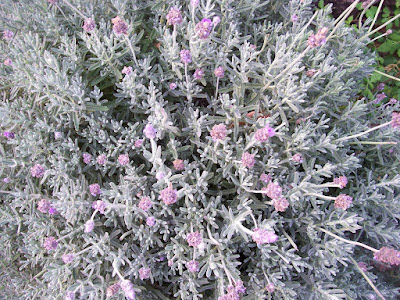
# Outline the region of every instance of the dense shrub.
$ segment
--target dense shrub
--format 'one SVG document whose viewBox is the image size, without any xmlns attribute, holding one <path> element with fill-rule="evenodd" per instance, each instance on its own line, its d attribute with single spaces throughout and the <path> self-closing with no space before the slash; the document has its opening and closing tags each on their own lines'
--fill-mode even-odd
<svg viewBox="0 0 400 300">
<path fill-rule="evenodd" d="M 4 63 L 0 69 L 3 93 L 0 114 L 2 132 L 0 238 L 2 294 L 14 299 L 184 299 L 374 299 L 373 283 L 385 298 L 394 299 L 397 294 L 400 232 L 399 169 L 398 147 L 400 122 L 397 103 L 378 107 L 368 100 L 355 98 L 362 80 L 373 72 L 374 55 L 367 47 L 366 28 L 356 31 L 329 17 L 330 7 L 312 14 L 311 0 L 258 0 L 144 1 L 111 0 L 107 1 L 6 0 L 1 3 L 0 29 L 2 33 L 0 57 Z"/>
</svg>

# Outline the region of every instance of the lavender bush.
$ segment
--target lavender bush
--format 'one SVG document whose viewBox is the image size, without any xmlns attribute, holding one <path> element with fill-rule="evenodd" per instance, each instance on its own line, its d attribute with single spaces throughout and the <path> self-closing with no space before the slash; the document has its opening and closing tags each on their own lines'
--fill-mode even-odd
<svg viewBox="0 0 400 300">
<path fill-rule="evenodd" d="M 357 32 L 328 16 L 330 8 L 313 13 L 310 0 L 218 0 L 166 1 L 3 0 L 0 6 L 2 104 L 0 108 L 1 138 L 0 290 L 9 299 L 376 299 L 394 299 L 399 293 L 400 236 L 399 163 L 398 149 L 400 117 L 398 101 L 378 107 L 371 100 L 358 98 L 359 82 L 373 72 L 374 56 L 367 48 L 367 25 Z"/>
</svg>

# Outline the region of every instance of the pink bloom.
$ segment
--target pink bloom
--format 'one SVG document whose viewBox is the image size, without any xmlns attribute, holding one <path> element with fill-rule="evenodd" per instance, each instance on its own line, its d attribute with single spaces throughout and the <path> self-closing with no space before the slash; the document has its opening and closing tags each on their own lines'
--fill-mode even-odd
<svg viewBox="0 0 400 300">
<path fill-rule="evenodd" d="M 307 42 L 307 46 L 311 47 L 312 48 L 319 46 L 320 46 L 326 43 L 326 35 L 328 31 L 328 28 L 326 27 L 322 27 L 315 35 L 313 34 L 310 36 Z"/>
<path fill-rule="evenodd" d="M 152 204 L 150 198 L 146 196 L 142 196 L 140 201 L 138 205 L 138 207 L 144 211 L 148 211 L 152 206 Z"/>
<path fill-rule="evenodd" d="M 84 231 L 85 233 L 89 233 L 89 232 L 93 231 L 93 230 L 95 226 L 95 224 L 93 220 L 89 220 L 85 223 L 85 227 Z"/>
<path fill-rule="evenodd" d="M 141 139 L 139 139 L 135 141 L 134 146 L 138 148 L 142 146 L 143 142 L 143 140 Z"/>
<path fill-rule="evenodd" d="M 74 259 L 75 255 L 72 253 L 68 254 L 64 254 L 62 257 L 63 262 L 66 264 L 71 263 Z"/>
<path fill-rule="evenodd" d="M 129 75 L 131 74 L 133 70 L 131 66 L 124 66 L 124 67 L 121 72 L 122 74 Z"/>
<path fill-rule="evenodd" d="M 180 159 L 177 159 L 173 161 L 173 165 L 175 169 L 175 170 L 179 171 L 184 170 L 185 166 L 184 168 L 184 161 Z"/>
<path fill-rule="evenodd" d="M 253 231 L 252 239 L 258 244 L 272 243 L 277 241 L 278 240 L 278 236 L 272 231 L 268 231 L 264 229 L 260 228 L 255 228 Z"/>
<path fill-rule="evenodd" d="M 213 26 L 216 26 L 221 22 L 221 18 L 219 16 L 215 16 L 212 21 Z"/>
<path fill-rule="evenodd" d="M 10 40 L 14 37 L 14 33 L 10 30 L 6 29 L 7 30 L 4 30 L 3 34 L 3 38 L 6 40 Z"/>
<path fill-rule="evenodd" d="M 189 50 L 185 49 L 180 51 L 180 57 L 182 62 L 186 64 L 187 64 L 192 62 L 191 58 L 191 54 Z"/>
<path fill-rule="evenodd" d="M 277 199 L 281 197 L 282 195 L 282 188 L 278 185 L 280 184 L 276 183 L 270 182 L 267 186 L 266 192 L 267 196 L 271 198 L 272 199 Z"/>
<path fill-rule="evenodd" d="M 239 280 L 234 283 L 235 285 L 235 290 L 237 293 L 244 294 L 246 290 L 246 289 L 243 284 L 243 281 Z"/>
<path fill-rule="evenodd" d="M 58 0 L 48 0 L 49 3 L 55 5 L 56 4 Z"/>
<path fill-rule="evenodd" d="M 162 179 L 166 176 L 165 172 L 160 171 L 156 173 L 156 176 L 157 180 L 161 180 Z"/>
<path fill-rule="evenodd" d="M 105 213 L 106 206 L 107 206 L 106 202 L 105 202 L 101 200 L 97 200 L 92 203 L 92 208 L 99 211 L 102 215 L 103 214 Z"/>
<path fill-rule="evenodd" d="M 97 184 L 93 184 L 89 185 L 89 189 L 92 196 L 96 196 L 101 194 L 101 190 L 99 184 L 95 183 Z"/>
<path fill-rule="evenodd" d="M 45 199 L 41 199 L 38 203 L 37 209 L 41 212 L 43 213 L 47 213 L 50 207 L 50 202 Z"/>
<path fill-rule="evenodd" d="M 168 260 L 168 266 L 171 267 L 174 263 L 174 261 L 172 260 Z"/>
<path fill-rule="evenodd" d="M 200 39 L 207 39 L 211 32 L 212 26 L 213 28 L 212 21 L 209 19 L 205 19 L 205 18 L 195 26 L 195 30 Z"/>
<path fill-rule="evenodd" d="M 156 222 L 154 217 L 147 217 L 146 219 L 146 223 L 149 227 L 153 227 L 154 226 Z"/>
<path fill-rule="evenodd" d="M 357 263 L 361 270 L 365 272 L 367 272 L 367 264 L 363 262 L 359 262 Z"/>
<path fill-rule="evenodd" d="M 33 166 L 30 171 L 31 171 L 32 178 L 33 177 L 39 178 L 44 176 L 45 170 L 43 166 L 39 164 L 37 164 Z"/>
<path fill-rule="evenodd" d="M 181 24 L 183 20 L 182 17 L 181 12 L 179 8 L 175 6 L 176 7 L 172 7 L 166 16 L 167 22 L 170 25 L 174 25 Z"/>
<path fill-rule="evenodd" d="M 340 194 L 340 195 L 336 197 L 334 206 L 335 208 L 339 208 L 345 210 L 350 207 L 350 205 L 352 202 L 352 197 L 349 196 L 345 194 Z"/>
<path fill-rule="evenodd" d="M 267 184 L 271 181 L 272 177 L 271 176 L 264 173 L 260 176 L 260 180 Z"/>
<path fill-rule="evenodd" d="M 171 82 L 173 83 L 170 83 L 169 87 L 172 91 L 173 90 L 177 88 L 177 86 L 175 82 Z"/>
<path fill-rule="evenodd" d="M 119 16 L 116 17 L 112 19 L 113 26 L 113 30 L 117 36 L 122 35 L 120 34 L 125 34 L 126 36 L 128 27 L 126 23 L 126 22 L 122 20 Z"/>
<path fill-rule="evenodd" d="M 187 261 L 186 266 L 190 272 L 198 272 L 199 270 L 199 262 L 194 260 L 188 262 Z"/>
<path fill-rule="evenodd" d="M 307 77 L 312 77 L 316 74 L 317 70 L 313 69 L 309 69 L 306 73 Z"/>
<path fill-rule="evenodd" d="M 242 164 L 244 167 L 253 168 L 255 164 L 255 155 L 253 154 L 248 153 L 250 152 L 244 152 L 241 159 Z"/>
<path fill-rule="evenodd" d="M 218 66 L 214 71 L 214 75 L 218 78 L 223 78 L 224 76 L 224 68 L 223 70 L 222 66 Z"/>
<path fill-rule="evenodd" d="M 289 207 L 289 203 L 286 198 L 282 197 L 281 198 L 273 199 L 273 204 L 275 208 L 275 210 L 279 212 L 283 212 Z"/>
<path fill-rule="evenodd" d="M 106 162 L 106 155 L 104 154 L 102 154 L 96 158 L 96 162 L 100 165 L 104 165 Z"/>
<path fill-rule="evenodd" d="M 118 292 L 120 288 L 120 284 L 118 282 L 112 285 L 107 288 L 106 295 L 107 297 L 111 297 L 115 295 Z"/>
<path fill-rule="evenodd" d="M 121 154 L 120 156 L 119 154 L 118 161 L 121 165 L 127 165 L 129 162 L 129 156 L 125 154 Z"/>
<path fill-rule="evenodd" d="M 12 65 L 12 60 L 10 58 L 6 58 L 3 63 L 5 64 L 3 65 L 10 66 Z"/>
<path fill-rule="evenodd" d="M 394 250 L 396 249 L 386 247 L 382 247 L 379 251 L 374 254 L 374 259 L 376 259 L 376 260 L 390 265 L 394 265 L 396 266 L 400 265 L 400 251 Z"/>
<path fill-rule="evenodd" d="M 196 80 L 200 80 L 202 79 L 204 75 L 204 71 L 201 69 L 196 69 L 193 75 L 193 76 Z"/>
<path fill-rule="evenodd" d="M 85 31 L 90 32 L 95 28 L 95 22 L 92 18 L 88 18 L 86 19 L 85 19 L 84 23 L 83 28 Z"/>
<path fill-rule="evenodd" d="M 197 231 L 195 232 L 189 233 L 186 238 L 187 242 L 188 242 L 189 246 L 198 247 L 202 241 L 202 237 L 200 233 Z"/>
<path fill-rule="evenodd" d="M 196 6 L 197 8 L 199 4 L 199 0 L 191 0 L 191 6 L 195 8 Z"/>
<path fill-rule="evenodd" d="M 297 22 L 299 18 L 298 17 L 296 14 L 294 15 L 292 15 L 291 20 L 293 23 Z"/>
<path fill-rule="evenodd" d="M 90 164 L 92 160 L 92 155 L 91 155 L 88 153 L 83 153 L 82 155 L 84 163 L 86 164 Z"/>
<path fill-rule="evenodd" d="M 265 288 L 267 292 L 272 293 L 275 291 L 275 287 L 274 284 L 270 283 L 268 284 L 267 284 L 266 288 Z"/>
<path fill-rule="evenodd" d="M 57 240 L 53 237 L 51 236 L 47 238 L 46 239 L 43 245 L 46 250 L 48 251 L 55 250 L 58 244 Z"/>
<path fill-rule="evenodd" d="M 121 289 L 124 291 L 125 295 L 126 298 L 130 300 L 135 300 L 135 292 L 133 286 L 133 284 L 128 280 L 122 280 L 120 284 Z"/>
<path fill-rule="evenodd" d="M 395 128 L 400 127 L 400 113 L 398 112 L 393 112 L 392 115 L 392 119 L 391 124 L 393 128 Z"/>
<path fill-rule="evenodd" d="M 173 189 L 171 188 L 173 187 L 167 187 L 160 192 L 160 198 L 166 205 L 170 205 L 176 202 L 177 200 L 177 191 Z"/>
<path fill-rule="evenodd" d="M 301 163 L 303 162 L 302 154 L 300 153 L 296 153 L 296 154 L 292 156 L 292 159 L 294 162 Z"/>
<path fill-rule="evenodd" d="M 347 185 L 348 181 L 346 177 L 345 176 L 341 176 L 337 178 L 334 178 L 334 183 L 339 185 L 340 187 L 338 188 L 342 189 Z"/>
<path fill-rule="evenodd" d="M 51 215 L 54 215 L 59 213 L 54 207 L 50 206 L 48 213 Z"/>
<path fill-rule="evenodd" d="M 151 272 L 150 268 L 141 267 L 143 268 L 139 269 L 139 276 L 141 280 L 148 279 L 150 276 Z"/>
<path fill-rule="evenodd" d="M 219 125 L 214 125 L 210 133 L 211 137 L 212 137 L 213 141 L 222 140 L 226 137 L 227 132 L 226 131 L 226 125 L 224 124 L 217 124 Z"/>
<path fill-rule="evenodd" d="M 257 130 L 254 136 L 255 139 L 260 142 L 265 142 L 271 137 L 275 135 L 275 130 L 267 125 L 265 127 Z"/>
<path fill-rule="evenodd" d="M 143 131 L 144 135 L 148 138 L 150 139 L 154 139 L 156 137 L 157 131 L 152 125 L 152 123 L 151 125 L 150 123 L 146 125 Z"/>
</svg>

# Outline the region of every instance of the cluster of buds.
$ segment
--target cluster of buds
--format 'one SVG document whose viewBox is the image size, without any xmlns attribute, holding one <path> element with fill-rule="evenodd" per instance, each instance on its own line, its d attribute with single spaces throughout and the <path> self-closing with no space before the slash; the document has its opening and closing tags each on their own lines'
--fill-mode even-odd
<svg viewBox="0 0 400 300">
<path fill-rule="evenodd" d="M 227 133 L 227 129 L 225 124 L 217 124 L 219 125 L 214 125 L 211 131 L 210 132 L 211 138 L 212 136 L 213 141 L 222 140 L 226 137 Z"/>
<path fill-rule="evenodd" d="M 50 213 L 48 214 L 53 215 L 58 214 L 58 211 L 53 207 L 52 207 L 50 202 L 45 199 L 41 199 L 38 203 L 37 209 L 41 212 L 44 213 Z"/>
<path fill-rule="evenodd" d="M 196 232 L 189 233 L 186 238 L 187 242 L 188 242 L 189 246 L 196 247 L 198 247 L 202 242 L 202 237 L 200 233 L 196 231 Z"/>
<path fill-rule="evenodd" d="M 341 194 L 335 198 L 335 202 L 334 207 L 336 208 L 340 208 L 344 210 L 348 210 L 346 209 L 349 208 L 351 203 L 352 203 L 352 197 L 349 196 L 345 194 Z"/>
<path fill-rule="evenodd" d="M 168 187 L 160 191 L 160 198 L 166 205 L 170 205 L 176 202 L 177 200 L 177 191 L 175 190 L 171 187 Z"/>
<path fill-rule="evenodd" d="M 254 241 L 258 244 L 272 243 L 277 241 L 278 240 L 278 236 L 272 231 L 270 231 L 260 228 L 255 228 L 252 235 L 253 241 Z"/>
<path fill-rule="evenodd" d="M 316 33 L 318 34 L 312 34 L 309 38 L 307 42 L 307 46 L 311 47 L 309 48 L 313 48 L 319 46 L 320 46 L 326 43 L 326 35 L 328 31 L 328 29 L 327 27 L 323 27 Z"/>
<path fill-rule="evenodd" d="M 114 33 L 118 36 L 122 34 L 127 34 L 127 31 L 128 27 L 125 21 L 118 16 L 112 19 L 113 26 L 113 29 Z"/>
<path fill-rule="evenodd" d="M 240 294 L 244 294 L 246 289 L 243 285 L 243 282 L 241 281 L 237 281 L 234 283 L 235 285 L 236 286 L 230 285 L 227 287 L 227 293 L 224 295 L 219 297 L 218 300 L 230 300 L 235 299 L 239 300 L 240 298 Z"/>
</svg>

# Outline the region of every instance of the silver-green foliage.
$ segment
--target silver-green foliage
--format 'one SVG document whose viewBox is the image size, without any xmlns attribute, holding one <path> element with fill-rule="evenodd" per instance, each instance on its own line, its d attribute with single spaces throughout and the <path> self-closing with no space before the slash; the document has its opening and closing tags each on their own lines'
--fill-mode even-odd
<svg viewBox="0 0 400 300">
<path fill-rule="evenodd" d="M 46 0 L 4 0 L 0 5 L 0 31 L 11 29 L 16 35 L 11 41 L 0 41 L 0 59 L 12 58 L 12 66 L 1 65 L 0 76 L 3 94 L 0 110 L 1 130 L 16 132 L 16 139 L 8 140 L 2 137 L 0 175 L 11 178 L 11 183 L 1 182 L 0 247 L 2 265 L 0 291 L 11 299 L 61 299 L 69 291 L 75 291 L 77 299 L 104 299 L 107 287 L 119 280 L 114 267 L 133 282 L 140 299 L 217 299 L 229 284 L 227 274 L 236 280 L 242 280 L 247 289 L 244 299 L 261 299 L 268 296 L 265 287 L 269 281 L 275 285 L 274 299 L 363 299 L 374 292 L 350 260 L 372 262 L 372 253 L 326 235 L 316 228 L 321 227 L 345 238 L 362 242 L 376 248 L 400 245 L 399 157 L 393 145 L 370 144 L 365 142 L 400 142 L 399 135 L 389 126 L 357 138 L 341 141 L 336 139 L 362 132 L 373 126 L 389 121 L 399 104 L 381 107 L 357 96 L 359 81 L 373 72 L 374 56 L 360 38 L 366 31 L 339 26 L 325 45 L 304 52 L 309 35 L 325 26 L 331 31 L 335 25 L 325 9 L 313 15 L 311 1 L 287 0 L 202 0 L 195 10 L 188 1 L 70 0 L 71 4 L 85 16 L 95 19 L 96 27 L 90 34 L 82 30 L 83 19 L 65 0 L 51 6 Z M 264 172 L 281 185 L 290 205 L 286 212 L 276 212 L 267 197 L 253 191 L 263 188 L 259 177 Z M 392 300 L 398 292 L 394 275 L 381 273 L 375 268 L 367 272 L 383 295 Z M 201 267 L 198 273 L 190 273 L 184 264 L 195 256 L 185 238 L 192 231 L 201 231 L 206 249 L 195 253 Z M 274 244 L 257 245 L 243 228 L 254 229 L 252 214 L 259 227 L 275 231 L 279 238 Z M 332 201 L 319 199 L 306 193 L 334 196 L 343 193 L 353 196 L 353 205 L 346 211 L 335 209 Z M 195 25 L 204 18 L 222 17 L 208 39 L 200 40 L 195 33 Z M 109 204 L 105 215 L 96 215 L 94 232 L 84 233 L 84 225 L 93 213 L 92 202 L 98 198 Z M 254 132 L 267 124 L 277 129 L 277 134 L 264 144 L 254 143 Z M 178 202 L 167 207 L 159 198 L 159 193 L 169 182 L 178 192 Z M 166 24 L 166 14 L 174 4 L 182 8 L 183 22 L 174 29 Z M 217 144 L 210 137 L 210 128 L 219 123 L 227 124 L 228 136 Z M 113 34 L 111 19 L 118 15 L 129 24 L 128 36 Z M 40 213 L 36 205 L 41 198 L 49 199 L 60 214 L 53 216 Z M 143 147 L 135 147 L 135 141 L 143 138 L 143 128 L 150 122 L 158 131 L 156 140 L 144 139 Z M 343 190 L 318 186 L 340 176 L 347 176 L 349 183 Z M 95 157 L 105 153 L 108 162 L 104 165 L 83 163 L 82 156 L 86 152 Z M 250 170 L 241 165 L 240 158 L 246 150 L 256 155 L 256 166 Z M 48 253 L 42 246 L 46 236 L 55 236 L 59 241 L 57 249 Z M 45 177 L 38 179 L 31 177 L 30 168 L 38 162 L 46 167 Z M 147 212 L 138 209 L 139 194 L 150 197 L 154 206 Z M 191 50 L 192 62 L 187 67 L 180 61 L 179 52 L 182 48 Z M 60 258 L 65 253 L 85 251 L 71 263 L 65 265 Z M 98 182 L 103 190 L 100 198 L 91 197 L 88 186 Z M 148 265 L 152 274 L 149 280 L 139 280 L 138 269 Z M 174 159 L 184 159 L 185 169 L 177 173 L 172 166 Z M 225 76 L 217 82 L 213 72 L 220 64 L 225 70 Z M 206 71 L 203 80 L 197 82 L 192 75 L 197 67 Z M 119 154 L 129 154 L 130 164 L 122 167 L 117 160 Z M 146 217 L 152 215 L 157 220 L 154 227 L 146 226 Z M 303 162 L 297 165 L 291 158 L 296 153 L 302 153 Z M 133 73 L 125 76 L 121 73 L 123 66 L 132 66 Z M 167 174 L 161 181 L 155 177 L 160 170 Z M 305 76 L 309 69 L 318 70 L 314 76 Z M 62 132 L 62 139 L 54 139 L 54 132 Z M 173 81 L 178 85 L 174 91 L 168 87 Z M 298 21 L 290 21 L 293 15 L 298 15 Z M 122 291 L 116 297 L 124 298 Z"/>
</svg>

